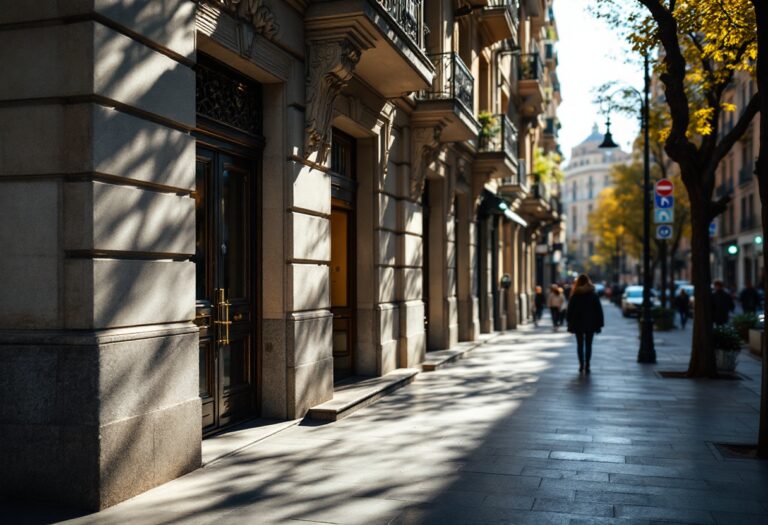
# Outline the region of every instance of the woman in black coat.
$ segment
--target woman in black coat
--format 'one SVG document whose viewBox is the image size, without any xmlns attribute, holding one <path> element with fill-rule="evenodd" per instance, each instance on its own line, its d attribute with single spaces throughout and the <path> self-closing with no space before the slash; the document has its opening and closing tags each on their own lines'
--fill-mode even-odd
<svg viewBox="0 0 768 525">
<path fill-rule="evenodd" d="M 577 339 L 577 349 L 580 366 L 579 371 L 589 373 L 593 338 L 595 333 L 599 333 L 604 325 L 604 319 L 602 307 L 598 296 L 588 276 L 583 274 L 577 278 L 573 287 L 567 310 L 567 321 L 568 331 L 575 334 Z"/>
</svg>

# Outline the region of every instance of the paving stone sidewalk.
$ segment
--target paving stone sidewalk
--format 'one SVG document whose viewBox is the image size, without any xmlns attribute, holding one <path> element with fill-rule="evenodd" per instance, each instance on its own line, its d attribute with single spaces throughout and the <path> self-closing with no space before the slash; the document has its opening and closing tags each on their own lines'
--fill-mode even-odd
<svg viewBox="0 0 768 525">
<path fill-rule="evenodd" d="M 437 372 L 419 374 L 415 382 L 342 421 L 326 425 L 304 423 L 289 428 L 191 474 L 100 513 L 68 521 L 77 524 L 241 524 L 245 523 L 434 524 L 473 523 L 620 524 L 681 523 L 724 524 L 768 524 L 768 462 L 720 458 L 713 450 L 712 442 L 747 443 L 756 439 L 760 362 L 743 352 L 738 369 L 751 381 L 661 379 L 656 370 L 683 370 L 687 365 L 690 330 L 657 334 L 658 366 L 637 364 L 637 321 L 622 319 L 617 308 L 604 303 L 608 327 L 596 338 L 591 376 L 579 376 L 573 338 L 564 332 L 553 333 L 546 319 L 540 327 L 511 332 L 472 352 L 468 358 Z"/>
</svg>

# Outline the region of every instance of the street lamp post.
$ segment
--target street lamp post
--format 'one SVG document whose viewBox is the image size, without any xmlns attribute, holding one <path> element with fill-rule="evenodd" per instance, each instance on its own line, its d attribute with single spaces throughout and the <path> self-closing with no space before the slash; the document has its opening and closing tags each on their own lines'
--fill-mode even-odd
<svg viewBox="0 0 768 525">
<path fill-rule="evenodd" d="M 650 87 L 649 57 L 646 51 L 644 58 L 644 91 L 642 95 L 642 126 L 644 138 L 643 166 L 643 297 L 641 321 L 640 346 L 637 359 L 639 363 L 656 363 L 656 358 L 653 335 L 653 322 L 651 304 L 651 290 L 653 283 L 650 260 L 650 215 L 651 203 L 650 160 Z M 610 132 L 610 115 L 606 121 L 607 131 L 601 148 L 611 148 L 618 147 L 612 139 Z"/>
</svg>

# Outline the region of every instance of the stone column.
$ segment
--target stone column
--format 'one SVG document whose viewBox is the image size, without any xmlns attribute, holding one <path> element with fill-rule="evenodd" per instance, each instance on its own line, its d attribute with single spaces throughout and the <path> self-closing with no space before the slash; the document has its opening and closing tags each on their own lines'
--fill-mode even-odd
<svg viewBox="0 0 768 525">
<path fill-rule="evenodd" d="M 5 254 L 0 259 L 0 444 L 3 475 L 0 479 L 0 493 L 96 510 L 118 502 L 200 466 L 201 409 L 198 391 L 198 335 L 192 320 L 195 315 L 195 219 L 192 192 L 195 186 L 195 141 L 189 132 L 195 126 L 195 61 L 194 2 L 182 0 L 159 2 L 74 2 L 22 2 L 0 13 L 3 80 L 0 84 L 0 211 L 0 240 Z"/>
</svg>

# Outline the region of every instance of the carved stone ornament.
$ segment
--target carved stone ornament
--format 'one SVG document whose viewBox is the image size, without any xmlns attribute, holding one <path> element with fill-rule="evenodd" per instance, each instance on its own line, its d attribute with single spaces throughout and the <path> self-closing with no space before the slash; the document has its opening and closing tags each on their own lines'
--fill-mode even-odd
<svg viewBox="0 0 768 525">
<path fill-rule="evenodd" d="M 312 41 L 308 48 L 308 72 L 306 82 L 306 93 L 307 99 L 305 123 L 305 158 L 318 151 L 317 163 L 324 162 L 330 147 L 331 124 L 335 101 L 340 92 L 351 78 L 355 67 L 360 60 L 361 52 L 360 48 L 345 38 L 344 40 Z"/>
<path fill-rule="evenodd" d="M 247 21 L 252 25 L 256 32 L 268 39 L 274 39 L 279 30 L 279 26 L 276 21 L 276 17 L 264 0 L 213 0 L 217 3 L 236 13 L 238 17 Z"/>
<path fill-rule="evenodd" d="M 427 169 L 439 156 L 441 127 L 437 126 L 435 127 L 420 127 L 412 130 L 412 160 L 410 182 L 410 196 L 413 200 L 417 200 L 421 196 L 425 184 Z"/>
</svg>

